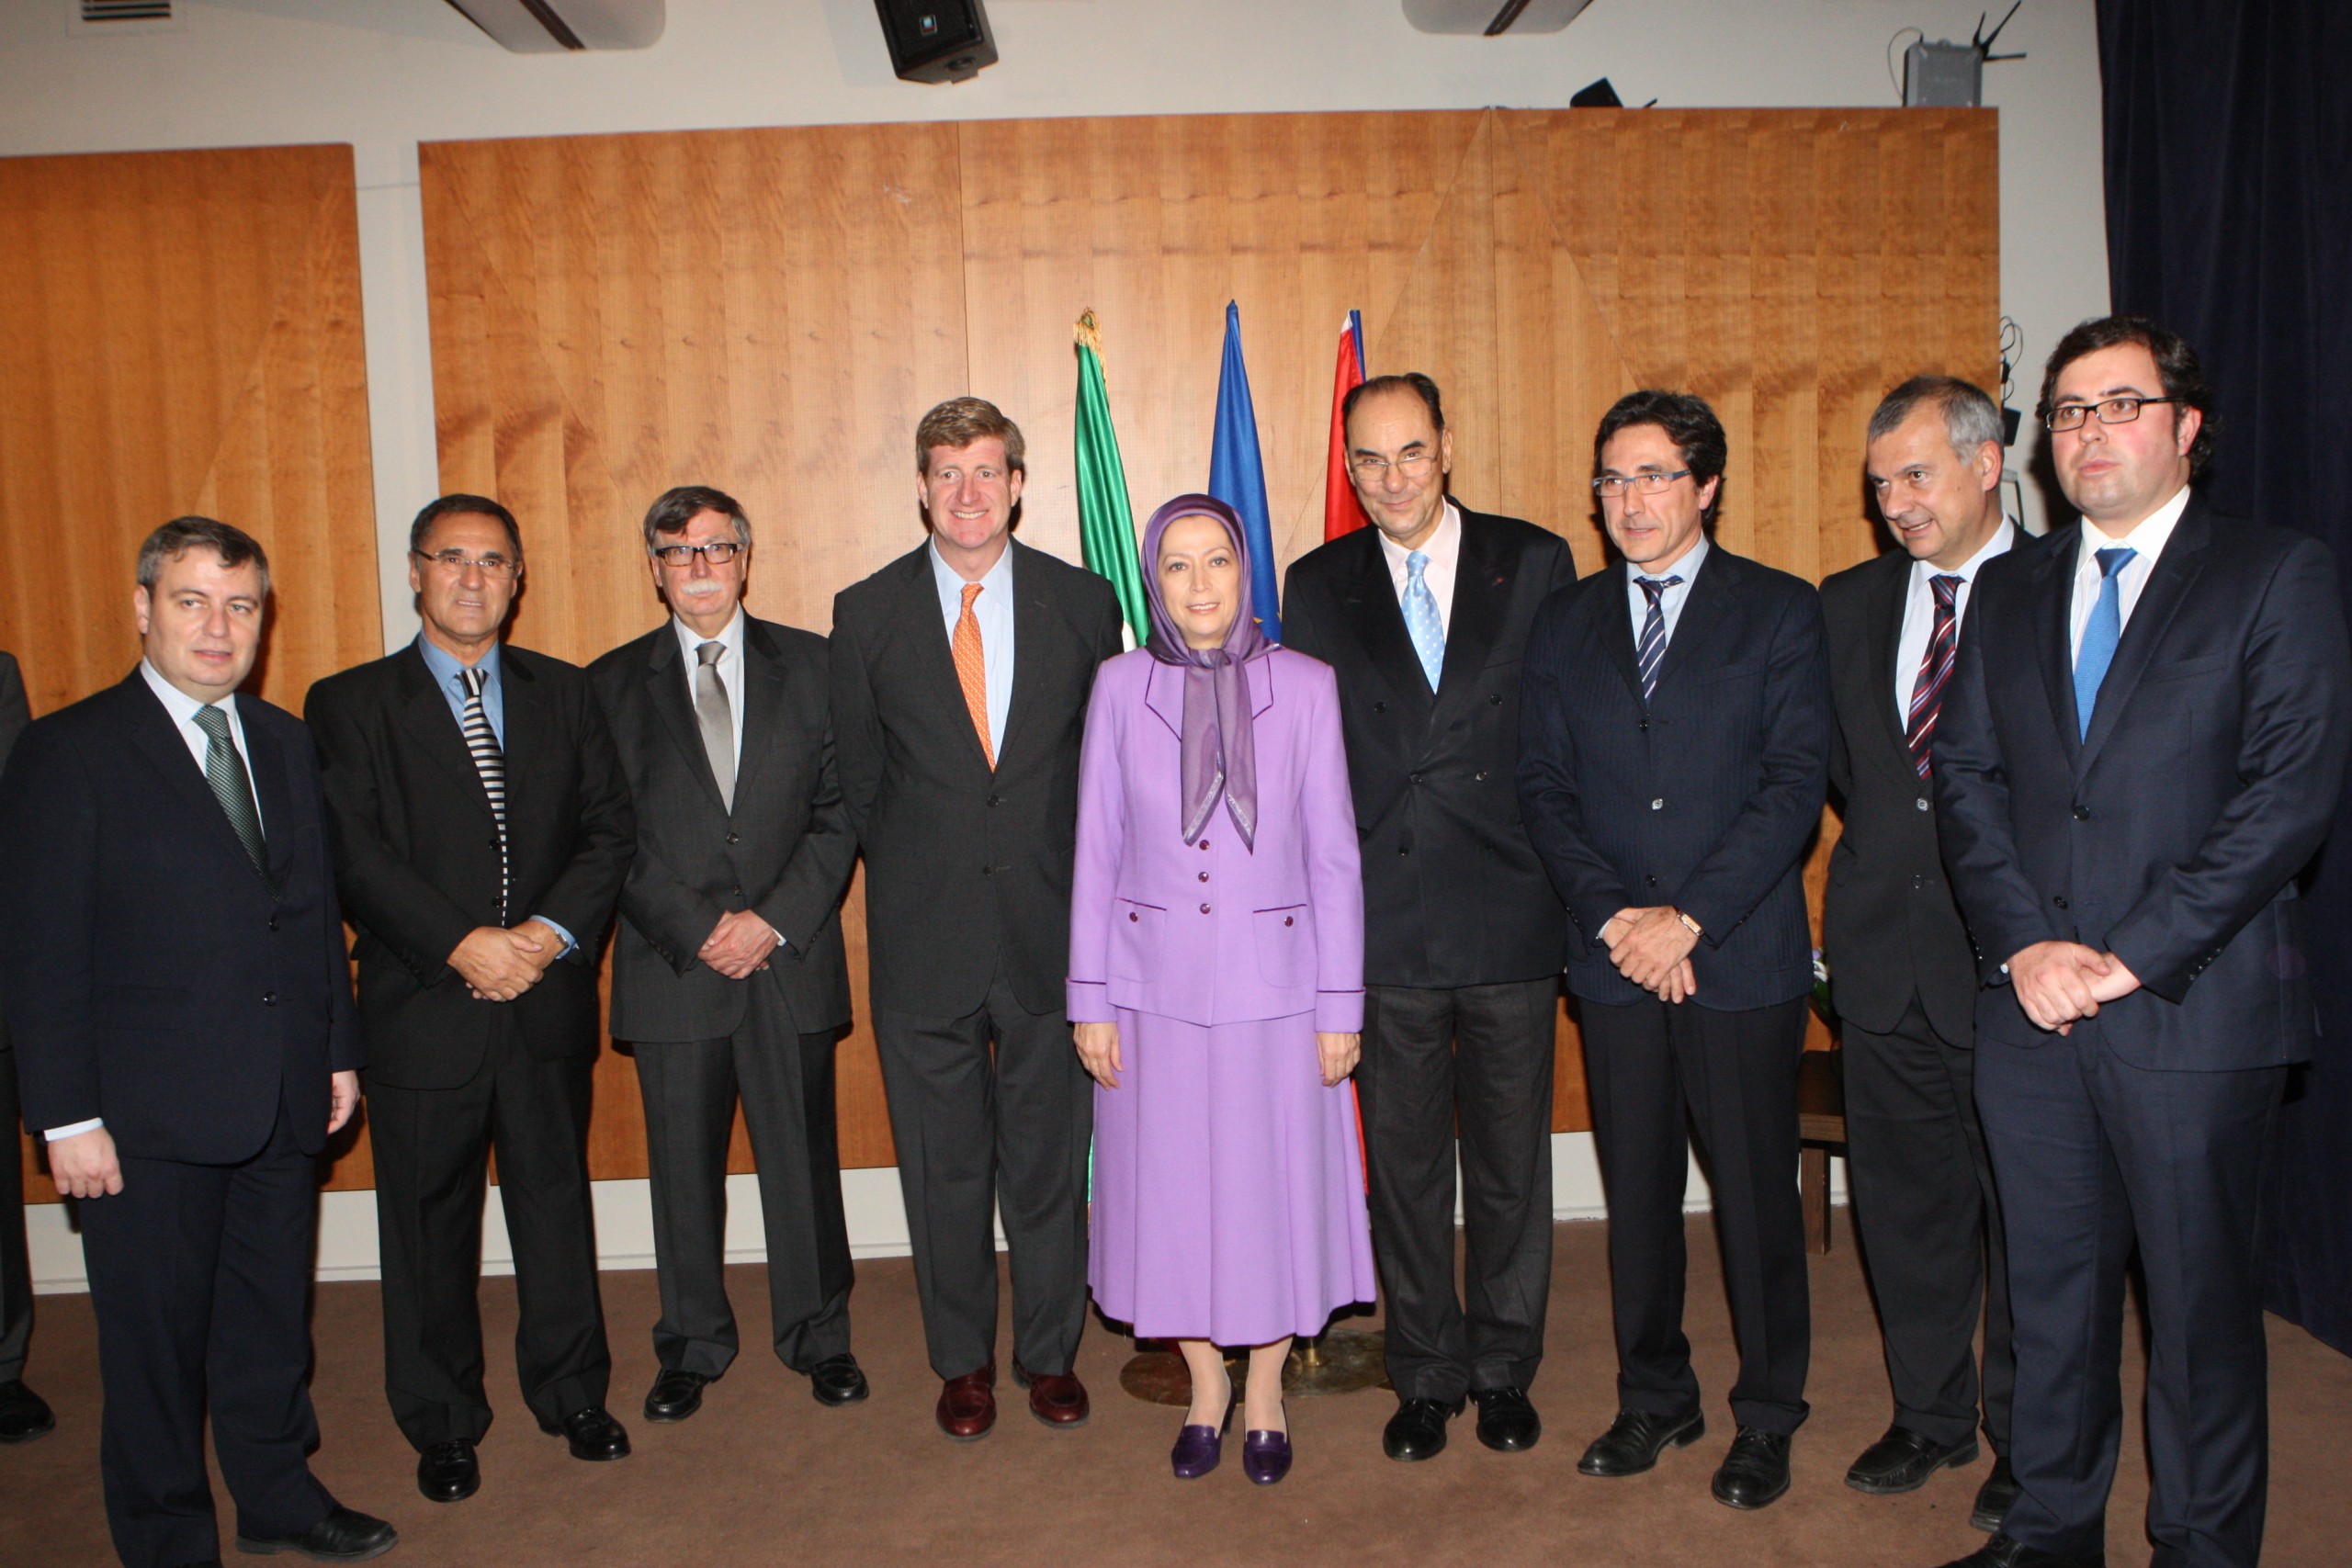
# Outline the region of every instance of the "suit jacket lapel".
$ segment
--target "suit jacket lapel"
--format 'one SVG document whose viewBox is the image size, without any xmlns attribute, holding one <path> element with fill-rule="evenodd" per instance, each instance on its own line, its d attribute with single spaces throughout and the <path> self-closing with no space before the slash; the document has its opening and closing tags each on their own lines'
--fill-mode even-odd
<svg viewBox="0 0 2352 1568">
<path fill-rule="evenodd" d="M 683 755 L 690 773 L 700 782 L 713 804 L 726 809 L 708 761 L 692 705 L 690 676 L 673 624 L 666 622 L 655 634 L 646 674 L 649 701 Z M 752 732 L 747 715 L 745 750 L 749 750 Z"/>
<path fill-rule="evenodd" d="M 1355 577 L 1342 598 L 1341 614 L 1374 667 L 1405 708 L 1407 719 L 1426 726 L 1434 706 L 1434 697 L 1405 626 L 1395 586 L 1375 528 L 1366 527 L 1351 536 L 1362 541 L 1357 547 Z"/>
<path fill-rule="evenodd" d="M 2211 538 L 2210 524 L 2194 500 L 2174 529 L 2138 598 L 2102 684 L 2077 765 L 2077 777 L 2093 764 L 2165 633 L 2202 570 Z"/>
<path fill-rule="evenodd" d="M 1055 632 L 1055 606 L 1044 585 L 1045 574 L 1032 568 L 1027 548 L 1016 542 L 1007 545 L 1013 557 L 1014 674 L 1003 734 L 995 738 L 995 755 L 1001 766 L 1015 740 L 1023 735 L 1031 710 L 1037 705 L 1045 678 L 1046 648 Z"/>
<path fill-rule="evenodd" d="M 287 885 L 292 870 L 294 801 L 288 781 L 285 752 L 250 705 L 251 699 L 239 695 L 240 717 L 250 764 L 250 773 L 262 821 L 266 852 L 269 863 L 268 880 L 273 895 Z"/>
<path fill-rule="evenodd" d="M 144 678 L 136 669 L 125 685 L 136 688 L 128 694 L 132 705 L 134 742 L 170 783 L 197 818 L 208 823 L 219 847 L 249 866 L 253 863 L 208 780 L 162 703 L 146 685 Z M 266 843 L 271 818 L 266 800 L 262 802 Z M 249 753 L 254 744 L 254 731 L 246 735 Z"/>
<path fill-rule="evenodd" d="M 1884 581 L 1873 584 L 1866 601 L 1866 632 L 1870 655 L 1870 704 L 1879 714 L 1892 745 L 1901 754 L 1906 769 L 1911 765 L 1905 731 L 1894 705 L 1899 693 L 1907 708 L 1910 693 L 1897 684 L 1902 676 L 1896 667 L 1912 574 L 1910 557 L 1898 550 L 1883 558 L 1900 567 L 1881 572 Z"/>
<path fill-rule="evenodd" d="M 1735 611 L 1725 581 L 1730 556 L 1718 545 L 1711 545 L 1690 584 L 1657 671 L 1657 684 L 1662 689 L 1683 667 L 1697 662 L 1703 666 L 1719 662 L 1713 651 Z M 1630 664 L 1633 649 L 1630 597 L 1619 599 Z"/>
<path fill-rule="evenodd" d="M 1433 705 L 1442 709 L 1474 691 L 1500 627 L 1510 584 L 1509 570 L 1492 549 L 1493 540 L 1482 520 L 1464 511 L 1440 686 Z"/>
<path fill-rule="evenodd" d="M 495 819 L 480 775 L 466 747 L 458 723 L 419 651 L 412 645 L 401 654 L 400 681 L 404 697 L 398 709 L 398 723 L 421 750 L 446 771 L 466 796 L 480 805 L 485 825 L 494 825 Z M 507 682 L 503 693 L 510 726 L 514 716 L 513 683 Z M 502 657 L 502 680 L 512 666 Z"/>
<path fill-rule="evenodd" d="M 952 648 L 933 574 L 928 542 L 902 559 L 907 569 L 899 606 L 902 632 L 916 653 L 916 663 L 933 690 L 933 702 L 959 720 L 973 761 L 984 770 L 989 766 L 977 732 L 972 727 L 954 664 Z M 1016 606 L 1016 660 L 1013 712 L 1019 711 L 1023 664 L 1019 641 L 1024 628 Z M 1021 592 L 1019 567 L 1016 563 L 1016 602 Z M 1001 759 L 1004 748 L 999 743 L 995 750 Z"/>
<path fill-rule="evenodd" d="M 775 755 L 784 734 L 783 705 L 786 673 L 786 656 L 759 622 L 746 617 L 741 691 L 737 697 L 743 705 L 743 737 L 740 751 L 734 796 L 736 803 L 760 798 L 754 792 L 763 783 L 765 773 L 776 764 Z"/>
<path fill-rule="evenodd" d="M 2036 591 L 2041 601 L 2034 607 L 2038 658 L 2054 720 L 2070 769 L 2079 770 L 2082 750 L 2081 730 L 2075 702 L 2070 626 L 2072 585 L 2077 565 L 2080 523 L 2052 537 L 2036 565 Z"/>
</svg>

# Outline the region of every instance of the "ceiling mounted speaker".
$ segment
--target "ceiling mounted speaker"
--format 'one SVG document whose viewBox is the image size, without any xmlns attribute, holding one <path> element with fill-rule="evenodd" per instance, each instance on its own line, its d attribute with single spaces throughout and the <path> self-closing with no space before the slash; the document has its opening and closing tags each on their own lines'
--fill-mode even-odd
<svg viewBox="0 0 2352 1568">
<path fill-rule="evenodd" d="M 938 84 L 967 80 L 999 59 L 981 0 L 875 0 L 896 75 L 907 81 Z"/>
<path fill-rule="evenodd" d="M 1543 34 L 1561 31 L 1592 2 L 1589 0 L 1403 0 L 1403 11 L 1413 27 L 1427 33 L 1489 36 Z"/>
<path fill-rule="evenodd" d="M 661 39 L 666 24 L 666 0 L 448 0 L 450 4 L 507 50 L 517 52 L 550 52 L 646 48 Z"/>
</svg>

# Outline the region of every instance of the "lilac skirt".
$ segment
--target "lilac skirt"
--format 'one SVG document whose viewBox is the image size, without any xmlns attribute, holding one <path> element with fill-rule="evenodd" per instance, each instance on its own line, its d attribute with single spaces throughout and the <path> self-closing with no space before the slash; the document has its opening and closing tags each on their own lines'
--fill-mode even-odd
<svg viewBox="0 0 2352 1568">
<path fill-rule="evenodd" d="M 1095 1145 L 1090 1283 L 1102 1314 L 1151 1338 L 1206 1338 L 1223 1346 L 1250 1346 L 1321 1331 L 1339 1307 L 1376 1297 L 1353 1086 L 1325 1089 L 1320 1080 L 1312 1014 L 1206 1027 L 1120 1009 L 1121 1088 L 1095 1088 Z"/>
</svg>

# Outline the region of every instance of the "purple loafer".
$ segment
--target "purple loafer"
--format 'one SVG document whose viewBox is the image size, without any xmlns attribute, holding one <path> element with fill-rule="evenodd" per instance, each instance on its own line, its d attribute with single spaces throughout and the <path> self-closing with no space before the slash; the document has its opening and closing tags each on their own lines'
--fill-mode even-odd
<svg viewBox="0 0 2352 1568">
<path fill-rule="evenodd" d="M 1292 1466 L 1294 1453 L 1287 1432 L 1251 1429 L 1246 1432 L 1242 1459 L 1243 1472 L 1250 1481 L 1257 1485 L 1272 1485 L 1283 1481 Z"/>
<path fill-rule="evenodd" d="M 1199 1479 L 1217 1468 L 1221 1459 L 1222 1438 L 1230 1423 L 1238 1397 L 1238 1390 L 1230 1394 L 1222 1422 L 1216 1427 L 1187 1424 L 1182 1427 L 1170 1454 L 1171 1467 L 1174 1477 L 1181 1480 Z"/>
</svg>

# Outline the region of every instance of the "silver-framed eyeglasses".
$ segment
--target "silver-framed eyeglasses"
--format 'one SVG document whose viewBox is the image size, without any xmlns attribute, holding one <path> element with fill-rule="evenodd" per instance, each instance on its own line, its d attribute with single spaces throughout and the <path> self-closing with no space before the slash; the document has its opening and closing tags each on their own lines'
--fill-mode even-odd
<svg viewBox="0 0 2352 1568">
<path fill-rule="evenodd" d="M 723 565 L 732 561 L 746 547 L 739 541 L 721 540 L 697 544 L 678 544 L 656 547 L 650 552 L 665 565 L 676 569 L 688 568 L 695 556 L 700 555 L 713 566 Z"/>
<path fill-rule="evenodd" d="M 486 577 L 498 578 L 513 575 L 518 569 L 518 563 L 494 552 L 477 557 L 469 556 L 461 550 L 453 548 L 431 553 L 412 551 L 420 561 L 441 568 L 452 573 L 462 573 L 469 568 L 479 569 Z"/>
<path fill-rule="evenodd" d="M 1378 482 L 1392 468 L 1405 478 L 1416 479 L 1425 477 L 1436 460 L 1435 455 L 1425 451 L 1406 455 L 1391 459 L 1370 454 L 1356 454 L 1350 458 L 1350 465 L 1357 478 L 1368 483 Z"/>
<path fill-rule="evenodd" d="M 2052 407 L 2045 417 L 2045 426 L 2053 433 L 2079 429 L 2095 411 L 2099 423 L 2111 425 L 2136 422 L 2144 405 L 2179 403 L 2178 397 L 2115 396 L 2089 403 L 2071 402 Z"/>
<path fill-rule="evenodd" d="M 1590 481 L 1592 490 L 1604 499 L 1622 499 L 1630 488 L 1645 494 L 1664 493 L 1677 479 L 1690 476 L 1690 469 L 1670 471 L 1645 470 L 1631 475 L 1606 475 Z"/>
</svg>

